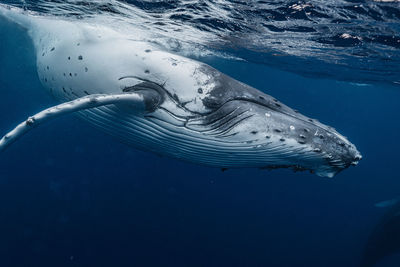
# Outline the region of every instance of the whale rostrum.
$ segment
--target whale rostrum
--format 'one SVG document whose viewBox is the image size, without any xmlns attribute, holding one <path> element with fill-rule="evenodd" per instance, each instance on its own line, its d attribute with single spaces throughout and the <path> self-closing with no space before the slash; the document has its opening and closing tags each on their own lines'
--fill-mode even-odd
<svg viewBox="0 0 400 267">
<path fill-rule="evenodd" d="M 296 170 L 308 170 L 321 176 L 330 177 L 351 165 L 356 165 L 362 157 L 354 145 L 332 128 L 303 115 L 270 96 L 250 86 L 236 80 L 201 62 L 164 51 L 155 45 L 148 42 L 134 40 L 128 36 L 104 26 L 78 21 L 74 22 L 23 14 L 17 9 L 6 9 L 0 5 L 0 14 L 18 23 L 27 29 L 33 41 L 36 52 L 38 76 L 43 85 L 61 104 L 43 111 L 29 118 L 0 140 L 0 150 L 6 147 L 27 131 L 40 123 L 67 113 L 74 113 L 104 131 L 139 149 L 199 164 L 222 168 L 260 168 L 264 169 L 289 168 Z"/>
</svg>

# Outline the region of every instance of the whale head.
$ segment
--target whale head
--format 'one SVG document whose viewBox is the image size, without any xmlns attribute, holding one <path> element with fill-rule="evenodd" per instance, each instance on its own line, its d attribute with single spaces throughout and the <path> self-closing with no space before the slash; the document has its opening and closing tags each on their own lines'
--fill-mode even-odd
<svg viewBox="0 0 400 267">
<path fill-rule="evenodd" d="M 152 111 L 147 117 L 156 121 L 160 120 L 180 126 L 179 130 L 181 134 L 180 141 L 173 146 L 180 151 L 180 157 L 185 152 L 190 151 L 191 155 L 187 154 L 182 158 L 196 162 L 223 168 L 252 167 L 265 169 L 288 168 L 298 171 L 307 170 L 320 176 L 331 177 L 347 167 L 357 164 L 361 157 L 355 146 L 333 128 L 305 116 L 285 105 L 276 99 L 252 87 L 234 79 L 205 64 L 189 61 L 196 68 L 192 69 L 181 61 L 182 65 L 178 77 L 185 77 L 191 80 L 196 80 L 195 91 L 187 81 L 172 80 L 172 74 L 167 81 L 162 84 L 157 84 L 144 79 L 136 86 L 128 87 L 129 91 L 149 91 L 156 92 L 161 96 L 148 109 Z M 195 147 L 186 145 L 186 138 L 195 140 Z M 185 71 L 189 70 L 190 75 L 185 75 Z"/>
<path fill-rule="evenodd" d="M 213 116 L 209 116 L 205 120 L 215 120 L 215 116 L 226 118 L 230 116 L 235 117 L 225 127 L 232 128 L 225 134 L 226 138 L 234 134 L 236 138 L 249 145 L 255 157 L 265 157 L 265 166 L 260 167 L 265 169 L 284 168 L 290 168 L 296 171 L 301 170 L 308 170 L 320 176 L 327 177 L 332 177 L 342 170 L 352 165 L 357 165 L 362 156 L 353 144 L 331 127 L 323 124 L 316 120 L 305 116 L 285 105 L 273 97 L 234 79 L 210 67 L 203 70 L 213 77 L 214 87 L 203 101 L 203 104 L 213 110 Z"/>
</svg>

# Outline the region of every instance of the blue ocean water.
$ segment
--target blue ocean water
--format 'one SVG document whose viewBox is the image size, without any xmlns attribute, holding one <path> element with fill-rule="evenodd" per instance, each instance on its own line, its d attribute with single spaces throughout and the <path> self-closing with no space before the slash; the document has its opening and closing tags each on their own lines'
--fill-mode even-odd
<svg viewBox="0 0 400 267">
<path fill-rule="evenodd" d="M 276 51 L 269 46 L 245 47 L 238 41 L 230 46 L 225 42 L 212 44 L 213 49 L 245 60 L 207 54 L 200 59 L 229 75 L 277 98 L 289 106 L 336 128 L 355 144 L 364 157 L 358 166 L 347 169 L 332 179 L 323 178 L 307 173 L 296 173 L 286 170 L 271 171 L 250 169 L 222 171 L 157 156 L 130 148 L 73 116 L 65 117 L 40 127 L 17 142 L 0 156 L 0 266 L 359 266 L 370 235 L 388 209 L 374 207 L 375 203 L 400 196 L 398 166 L 400 119 L 399 105 L 400 91 L 396 82 L 400 80 L 398 64 L 399 47 L 396 43 L 373 46 L 376 42 L 346 44 L 346 49 L 376 52 L 356 57 L 329 43 L 323 50 L 329 55 L 344 53 L 339 65 L 318 57 L 318 53 L 285 56 L 266 63 Z M 0 131 L 4 133 L 27 116 L 57 103 L 43 89 L 37 76 L 32 44 L 25 30 L 0 17 Z M 168 12 L 179 1 L 150 2 L 136 1 L 129 4 L 150 14 Z M 393 39 L 397 40 L 399 24 L 381 17 L 367 22 L 382 30 L 384 22 L 392 25 Z M 189 21 L 207 32 L 220 26 L 201 20 Z M 385 6 L 393 9 L 391 20 L 399 19 L 399 5 L 394 3 Z M 398 257 L 392 256 L 381 266 L 398 266 Z M 393 61 L 373 58 L 378 50 Z M 235 28 L 242 20 L 238 17 L 232 26 L 232 31 L 245 32 Z M 279 21 L 277 14 L 270 23 Z M 367 35 L 371 38 L 375 33 L 371 30 Z M 28 8 L 36 6 L 28 1 Z"/>
</svg>

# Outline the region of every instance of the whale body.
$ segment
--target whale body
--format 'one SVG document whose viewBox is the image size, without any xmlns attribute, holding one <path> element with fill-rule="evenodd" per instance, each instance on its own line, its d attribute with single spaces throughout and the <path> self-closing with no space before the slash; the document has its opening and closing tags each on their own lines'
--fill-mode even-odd
<svg viewBox="0 0 400 267">
<path fill-rule="evenodd" d="M 135 40 L 110 28 L 86 22 L 64 20 L 59 18 L 43 17 L 0 5 L 0 14 L 26 28 L 33 41 L 36 54 L 38 75 L 42 84 L 55 99 L 66 104 L 53 108 L 51 112 L 63 110 L 68 106 L 87 121 L 135 148 L 195 163 L 222 168 L 290 168 L 296 170 L 308 170 L 320 176 L 331 177 L 351 165 L 355 165 L 362 157 L 353 144 L 335 130 L 290 108 L 271 96 L 232 78 L 201 62 L 164 51 L 152 43 Z M 119 96 L 126 94 L 133 95 L 132 101 L 118 102 Z M 26 128 L 39 118 L 31 117 L 21 125 Z M 93 104 L 81 105 L 79 109 L 73 109 L 79 99 Z M 116 96 L 105 105 L 99 97 Z M 9 134 L 3 138 L 5 142 L 13 135 Z"/>
</svg>

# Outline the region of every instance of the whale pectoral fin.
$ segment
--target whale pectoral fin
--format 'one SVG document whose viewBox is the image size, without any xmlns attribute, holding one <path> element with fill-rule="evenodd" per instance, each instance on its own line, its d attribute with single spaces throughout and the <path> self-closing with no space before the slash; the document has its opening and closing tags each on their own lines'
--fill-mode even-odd
<svg viewBox="0 0 400 267">
<path fill-rule="evenodd" d="M 137 110 L 138 112 L 146 110 L 146 105 L 145 100 L 146 96 L 139 93 L 124 93 L 120 94 L 102 94 L 90 95 L 57 105 L 44 110 L 30 117 L 21 123 L 11 131 L 2 137 L 0 141 L 0 151 L 4 150 L 19 138 L 32 129 L 40 124 L 63 115 L 83 110 L 112 104 L 119 105 L 129 105 L 133 110 Z"/>
</svg>

